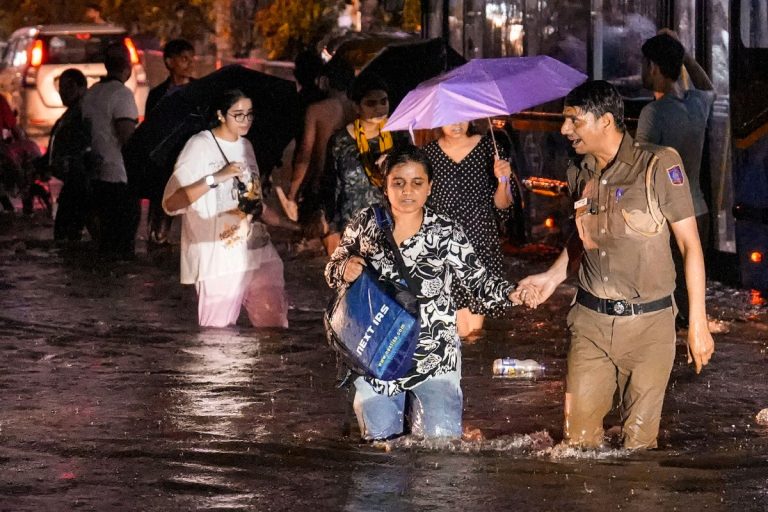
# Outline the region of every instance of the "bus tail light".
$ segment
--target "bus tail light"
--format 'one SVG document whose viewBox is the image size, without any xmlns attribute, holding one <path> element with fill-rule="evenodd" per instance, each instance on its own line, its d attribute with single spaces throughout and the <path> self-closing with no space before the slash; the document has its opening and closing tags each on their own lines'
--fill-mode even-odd
<svg viewBox="0 0 768 512">
<path fill-rule="evenodd" d="M 763 256 L 762 252 L 758 251 L 754 251 L 749 254 L 749 259 L 751 263 L 760 264 L 763 260 Z"/>
</svg>

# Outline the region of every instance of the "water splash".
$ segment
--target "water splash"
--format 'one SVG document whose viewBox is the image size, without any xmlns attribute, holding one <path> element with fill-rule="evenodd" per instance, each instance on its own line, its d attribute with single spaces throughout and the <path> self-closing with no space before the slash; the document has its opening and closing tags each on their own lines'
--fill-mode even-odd
<svg viewBox="0 0 768 512">
<path fill-rule="evenodd" d="M 490 440 L 482 439 L 463 439 L 431 438 L 427 439 L 409 435 L 386 441 L 378 441 L 372 444 L 377 448 L 389 452 L 395 450 L 435 451 L 454 453 L 508 452 L 517 452 L 521 454 L 532 454 L 550 448 L 555 444 L 548 431 L 540 431 L 531 434 L 504 436 Z"/>
</svg>

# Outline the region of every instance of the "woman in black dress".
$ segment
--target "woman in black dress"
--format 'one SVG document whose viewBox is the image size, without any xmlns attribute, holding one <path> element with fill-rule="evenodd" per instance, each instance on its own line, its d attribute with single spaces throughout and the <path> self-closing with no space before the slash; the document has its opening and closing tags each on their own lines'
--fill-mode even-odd
<svg viewBox="0 0 768 512">
<path fill-rule="evenodd" d="M 427 145 L 425 149 L 435 173 L 429 205 L 439 213 L 445 214 L 462 226 L 483 266 L 495 275 L 501 275 L 502 263 L 499 229 L 509 215 L 509 210 L 512 204 L 514 182 L 511 178 L 511 167 L 504 152 L 500 147 L 498 156 L 491 138 L 468 134 L 469 123 L 463 122 L 442 127 L 439 139 Z M 457 328 L 459 336 L 466 337 L 474 331 L 482 329 L 485 315 L 497 316 L 501 310 L 489 308 L 475 300 L 464 287 L 454 287 L 452 296 L 457 308 Z"/>
</svg>

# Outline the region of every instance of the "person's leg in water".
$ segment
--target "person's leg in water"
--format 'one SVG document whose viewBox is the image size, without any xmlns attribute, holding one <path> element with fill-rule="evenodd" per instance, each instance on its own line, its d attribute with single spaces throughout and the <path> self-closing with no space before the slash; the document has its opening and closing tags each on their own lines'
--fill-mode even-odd
<svg viewBox="0 0 768 512">
<path fill-rule="evenodd" d="M 353 405 L 362 437 L 367 440 L 387 439 L 401 435 L 404 431 L 404 408 L 407 394 L 409 403 L 408 418 L 411 434 L 419 437 L 430 438 L 460 438 L 462 434 L 463 395 L 460 387 L 461 361 L 458 355 L 457 370 L 449 373 L 431 378 L 412 390 L 391 397 L 379 394 L 360 376 L 354 383 L 355 391 Z"/>
<path fill-rule="evenodd" d="M 153 197 L 149 199 L 148 223 L 148 241 L 152 247 L 162 246 L 168 244 L 168 238 L 173 220 L 173 217 L 166 215 L 162 207 L 162 196 L 158 197 Z"/>
<path fill-rule="evenodd" d="M 564 443 L 584 448 L 598 448 L 602 446 L 604 439 L 603 419 L 612 408 L 614 395 L 618 385 L 618 372 L 609 354 L 611 348 L 613 317 L 594 312 L 576 303 L 567 316 L 567 322 L 570 333 L 570 347 L 567 359 L 566 392 L 564 403 Z"/>
<path fill-rule="evenodd" d="M 4 187 L 2 183 L 0 183 L 0 206 L 6 211 L 10 212 L 14 212 L 15 210 L 9 196 Z"/>
<path fill-rule="evenodd" d="M 616 354 L 616 363 L 628 376 L 622 399 L 622 415 L 624 419 L 622 430 L 624 449 L 647 449 L 656 447 L 663 402 L 675 357 L 675 322 L 672 307 L 665 310 L 641 315 L 629 322 L 625 321 L 616 323 L 613 347 Z"/>
<path fill-rule="evenodd" d="M 404 424 L 405 393 L 400 393 L 392 397 L 376 393 L 370 385 L 362 377 L 358 377 L 353 383 L 354 389 L 353 407 L 358 423 L 361 437 L 366 440 L 384 440 L 403 434 Z"/>
<path fill-rule="evenodd" d="M 460 438 L 462 434 L 463 393 L 460 386 L 461 374 L 461 359 L 458 355 L 457 370 L 446 374 L 433 377 L 410 391 L 410 403 L 408 415 L 411 434 L 426 438 Z"/>
<path fill-rule="evenodd" d="M 249 272 L 246 278 L 247 283 L 243 303 L 252 325 L 256 327 L 288 327 L 287 310 L 287 303 L 285 297 L 285 285 L 283 264 L 274 247 L 270 244 L 260 250 L 267 251 L 268 259 L 257 269 Z"/>
<path fill-rule="evenodd" d="M 54 224 L 54 240 L 76 242 L 82 239 L 83 228 L 88 225 L 91 213 L 90 196 L 90 184 L 85 178 L 68 177 L 62 187 L 57 199 L 58 206 Z M 89 230 L 91 233 L 93 238 L 93 232 Z"/>
<path fill-rule="evenodd" d="M 198 324 L 202 327 L 226 327 L 235 324 L 238 319 L 246 290 L 248 272 L 233 274 L 212 278 L 197 282 L 195 286 L 198 297 Z"/>
</svg>

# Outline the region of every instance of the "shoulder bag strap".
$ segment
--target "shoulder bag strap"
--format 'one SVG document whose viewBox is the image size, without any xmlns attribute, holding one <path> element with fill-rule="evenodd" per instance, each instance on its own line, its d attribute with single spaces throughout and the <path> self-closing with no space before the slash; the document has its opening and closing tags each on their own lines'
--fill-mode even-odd
<svg viewBox="0 0 768 512">
<path fill-rule="evenodd" d="M 230 165 L 230 162 L 225 154 L 222 149 L 216 138 L 216 137 L 213 133 L 210 129 L 208 130 L 212 137 L 217 147 L 225 161 L 226 165 Z"/>
<path fill-rule="evenodd" d="M 646 195 L 649 212 L 654 221 L 658 227 L 657 231 L 664 226 L 666 219 L 661 213 L 658 198 L 656 197 L 654 187 L 653 189 L 654 171 L 655 167 L 658 161 L 658 157 L 654 154 L 647 165 L 645 179 L 646 191 Z"/>
<path fill-rule="evenodd" d="M 208 130 L 212 137 L 216 145 L 225 161 L 225 164 L 228 165 L 231 163 L 223 151 L 221 147 L 211 129 Z M 233 178 L 236 184 L 239 193 L 245 192 L 246 186 L 238 176 L 234 176 Z"/>
<path fill-rule="evenodd" d="M 404 278 L 411 293 L 417 298 L 419 293 L 420 288 L 415 282 L 411 276 L 402 258 L 399 247 L 394 238 L 392 231 L 392 226 L 390 218 L 385 208 L 380 205 L 374 205 L 373 208 L 376 218 L 377 224 L 384 233 L 387 240 L 393 252 L 395 261 L 399 274 Z"/>
</svg>

